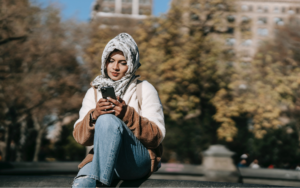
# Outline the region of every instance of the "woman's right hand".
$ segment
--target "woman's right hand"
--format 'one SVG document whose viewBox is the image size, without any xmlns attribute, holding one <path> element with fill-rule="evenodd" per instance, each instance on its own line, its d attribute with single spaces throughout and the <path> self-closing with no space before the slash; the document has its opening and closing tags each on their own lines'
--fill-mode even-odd
<svg viewBox="0 0 300 188">
<path fill-rule="evenodd" d="M 97 103 L 96 105 L 96 109 L 93 113 L 92 115 L 93 119 L 97 119 L 100 116 L 104 114 L 109 114 L 114 113 L 114 110 L 111 109 L 115 106 L 110 102 L 107 101 L 109 100 L 101 98 Z"/>
</svg>

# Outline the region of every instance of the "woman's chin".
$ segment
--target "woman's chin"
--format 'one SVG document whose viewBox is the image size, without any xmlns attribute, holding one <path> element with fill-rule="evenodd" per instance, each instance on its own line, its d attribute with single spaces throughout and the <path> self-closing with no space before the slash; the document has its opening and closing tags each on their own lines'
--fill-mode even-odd
<svg viewBox="0 0 300 188">
<path fill-rule="evenodd" d="M 116 81 L 120 80 L 122 77 L 119 78 L 119 77 L 110 76 L 111 80 Z"/>
</svg>

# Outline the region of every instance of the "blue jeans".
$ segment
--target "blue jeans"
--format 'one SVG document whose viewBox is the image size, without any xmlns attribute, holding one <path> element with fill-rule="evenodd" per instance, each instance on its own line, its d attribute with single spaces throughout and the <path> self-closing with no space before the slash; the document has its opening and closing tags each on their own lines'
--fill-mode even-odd
<svg viewBox="0 0 300 188">
<path fill-rule="evenodd" d="M 148 151 L 134 135 L 124 122 L 114 115 L 110 114 L 106 114 L 98 117 L 95 127 L 94 138 L 94 154 L 92 162 L 86 164 L 79 172 L 75 178 L 72 186 L 73 188 L 84 187 L 96 187 L 96 180 L 97 180 L 109 186 L 114 179 L 131 180 L 143 178 L 150 172 L 151 162 Z"/>
</svg>

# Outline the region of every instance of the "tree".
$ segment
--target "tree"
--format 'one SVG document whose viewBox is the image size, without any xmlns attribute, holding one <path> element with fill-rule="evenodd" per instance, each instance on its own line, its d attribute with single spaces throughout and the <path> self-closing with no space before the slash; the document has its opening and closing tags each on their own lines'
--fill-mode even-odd
<svg viewBox="0 0 300 188">
<path fill-rule="evenodd" d="M 218 0 L 207 1 L 199 0 L 194 1 L 173 1 L 170 9 L 167 14 L 157 18 L 151 18 L 142 23 L 135 36 L 140 49 L 142 67 L 138 70 L 143 79 L 149 80 L 158 90 L 164 109 L 167 124 L 167 134 L 164 144 L 166 151 L 176 151 L 180 161 L 184 162 L 199 163 L 200 153 L 210 145 L 219 142 L 216 136 L 216 131 L 220 125 L 212 117 L 215 113 L 215 108 L 211 102 L 211 100 L 220 88 L 226 88 L 229 81 L 229 76 L 233 70 L 229 62 L 233 57 L 227 52 L 231 51 L 225 45 L 225 38 L 231 36 L 234 29 L 234 24 L 227 21 L 227 17 L 234 13 L 234 1 Z"/>
<path fill-rule="evenodd" d="M 36 162 L 39 151 L 41 138 L 49 124 L 45 122 L 45 117 L 50 114 L 54 114 L 58 117 L 57 121 L 61 120 L 67 115 L 78 111 L 83 96 L 82 87 L 87 81 L 82 79 L 82 69 L 76 59 L 77 53 L 76 46 L 78 41 L 71 37 L 73 30 L 68 30 L 72 27 L 72 23 L 62 23 L 59 14 L 59 10 L 51 6 L 44 9 L 33 5 L 27 0 L 1 0 L 0 27 L 0 64 L 7 68 L 1 76 L 0 90 L 1 98 L 1 116 L 0 121 L 6 128 L 6 155 L 6 160 L 9 160 L 9 150 L 12 139 L 16 143 L 18 150 L 21 150 L 25 139 L 18 139 L 11 136 L 18 130 L 17 128 L 21 123 L 23 127 L 22 131 L 26 129 L 27 118 L 31 119 L 37 133 L 35 155 L 34 159 Z M 24 136 L 26 132 L 21 132 L 17 134 Z"/>
<path fill-rule="evenodd" d="M 300 68 L 299 47 L 300 36 L 297 31 L 300 27 L 298 18 L 290 18 L 288 24 L 281 27 L 277 27 L 274 39 L 270 40 L 260 47 L 251 64 L 246 66 L 239 74 L 232 75 L 230 86 L 228 89 L 221 89 L 214 98 L 213 102 L 217 109 L 216 120 L 222 123 L 219 132 L 227 134 L 219 134 L 219 138 L 228 138 L 232 139 L 235 135 L 235 121 L 232 119 L 244 113 L 251 122 L 249 125 L 256 137 L 261 139 L 271 129 L 277 129 L 289 123 L 295 123 L 299 137 L 300 133 L 300 121 L 299 117 L 300 111 L 300 92 L 299 88 L 300 80 Z"/>
</svg>

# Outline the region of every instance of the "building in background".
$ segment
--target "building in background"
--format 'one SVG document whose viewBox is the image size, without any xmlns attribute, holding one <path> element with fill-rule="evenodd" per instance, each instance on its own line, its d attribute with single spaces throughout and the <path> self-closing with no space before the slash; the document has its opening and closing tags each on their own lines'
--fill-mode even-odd
<svg viewBox="0 0 300 188">
<path fill-rule="evenodd" d="M 152 15 L 153 4 L 153 0 L 96 0 L 93 7 L 92 15 L 91 15 L 93 20 L 103 18 L 127 18 L 140 19 L 144 19 L 148 16 Z"/>
<path fill-rule="evenodd" d="M 262 1 L 258 0 L 238 0 L 237 10 L 238 10 L 237 14 L 228 17 L 228 22 L 236 22 L 237 27 L 233 33 L 232 38 L 227 38 L 226 44 L 234 47 L 236 53 L 240 58 L 240 59 L 246 63 L 251 61 L 258 48 L 265 40 L 273 37 L 276 31 L 276 26 L 280 26 L 286 24 L 290 16 L 300 16 L 300 0 L 266 0 Z"/>
<path fill-rule="evenodd" d="M 238 60 L 247 64 L 251 61 L 256 52 L 259 47 L 264 41 L 273 37 L 276 31 L 276 26 L 281 26 L 287 23 L 290 16 L 300 16 L 300 0 L 263 0 L 265 1 L 257 0 L 236 0 L 236 12 L 228 15 L 227 14 L 228 26 L 225 30 L 228 35 L 224 42 L 227 47 L 237 56 Z M 172 0 L 173 3 L 183 3 L 183 6 L 189 6 L 189 8 L 196 8 L 201 10 L 202 4 L 197 0 Z M 191 23 L 197 23 L 201 18 L 195 12 L 190 14 L 185 14 L 186 17 L 189 17 Z"/>
</svg>

